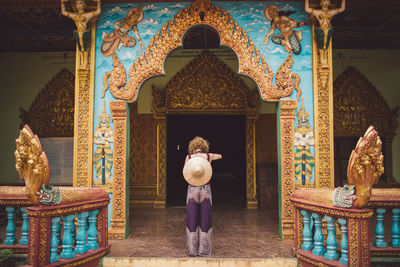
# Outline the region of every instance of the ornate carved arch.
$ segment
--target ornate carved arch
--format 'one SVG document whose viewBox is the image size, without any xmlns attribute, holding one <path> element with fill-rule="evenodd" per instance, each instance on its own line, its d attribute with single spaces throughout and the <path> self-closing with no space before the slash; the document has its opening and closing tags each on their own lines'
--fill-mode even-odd
<svg viewBox="0 0 400 267">
<path fill-rule="evenodd" d="M 334 133 L 335 137 L 352 137 L 357 138 L 361 136 L 370 125 L 374 126 L 382 139 L 385 153 L 385 166 L 386 182 L 390 184 L 394 182 L 392 171 L 392 143 L 393 139 L 396 134 L 399 106 L 391 110 L 383 97 L 373 84 L 358 70 L 354 67 L 349 67 L 336 79 L 333 85 L 334 115 Z"/>
<path fill-rule="evenodd" d="M 239 73 L 251 77 L 257 84 L 263 99 L 269 101 L 279 101 L 280 98 L 291 95 L 294 85 L 292 80 L 294 76 L 290 75 L 290 69 L 293 62 L 293 58 L 290 54 L 287 59 L 278 72 L 277 82 L 280 86 L 272 84 L 274 74 L 248 34 L 233 19 L 226 10 L 216 5 L 212 4 L 210 0 L 194 0 L 193 4 L 181 10 L 157 32 L 150 42 L 146 50 L 131 66 L 129 72 L 129 80 L 126 86 L 113 84 L 110 85 L 110 90 L 115 98 L 132 102 L 136 100 L 138 93 L 140 87 L 144 81 L 153 76 L 164 74 L 163 67 L 163 63 L 169 52 L 178 47 L 182 46 L 183 38 L 187 30 L 199 24 L 204 24 L 212 26 L 218 33 L 221 38 L 219 44 L 232 48 L 237 54 L 239 61 Z M 116 73 L 122 65 L 117 57 L 113 57 L 113 62 Z"/>
<path fill-rule="evenodd" d="M 166 180 L 166 126 L 165 119 L 167 113 L 193 113 L 214 114 L 218 113 L 229 114 L 246 114 L 246 166 L 247 204 L 248 208 L 257 208 L 255 165 L 255 123 L 260 102 L 258 91 L 250 91 L 236 73 L 210 52 L 206 50 L 194 59 L 171 79 L 163 90 L 153 87 L 153 107 L 154 113 L 157 123 L 157 143 L 158 147 L 157 152 L 157 199 L 154 206 L 165 206 Z"/>
<path fill-rule="evenodd" d="M 41 90 L 32 103 L 28 111 L 20 108 L 21 128 L 27 123 L 35 133 L 40 137 L 73 137 L 74 123 L 74 111 L 75 79 L 74 75 L 68 70 L 64 68 L 52 78 L 48 84 Z"/>
</svg>

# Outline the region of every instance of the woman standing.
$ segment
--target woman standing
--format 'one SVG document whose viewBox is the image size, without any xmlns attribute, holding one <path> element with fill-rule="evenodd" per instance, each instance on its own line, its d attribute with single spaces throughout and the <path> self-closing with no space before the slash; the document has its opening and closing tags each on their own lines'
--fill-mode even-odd
<svg viewBox="0 0 400 267">
<path fill-rule="evenodd" d="M 209 149 L 209 143 L 204 139 L 200 137 L 196 137 L 190 141 L 188 148 L 189 153 L 186 158 L 183 170 L 184 177 L 189 184 L 187 194 L 187 215 L 186 229 L 188 253 L 189 256 L 211 256 L 212 252 L 212 219 L 211 212 L 212 200 L 210 182 L 212 171 L 210 163 L 214 160 L 218 160 L 222 158 L 221 154 L 208 153 Z"/>
</svg>

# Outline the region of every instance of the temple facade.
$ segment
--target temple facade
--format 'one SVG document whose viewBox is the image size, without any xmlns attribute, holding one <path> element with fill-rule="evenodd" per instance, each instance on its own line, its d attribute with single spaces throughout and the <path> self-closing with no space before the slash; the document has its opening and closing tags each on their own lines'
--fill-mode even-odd
<svg viewBox="0 0 400 267">
<path fill-rule="evenodd" d="M 362 74 L 362 56 L 367 56 L 372 60 L 383 57 L 378 52 L 359 52 L 359 67 L 343 68 L 347 59 L 353 56 L 353 51 L 332 52 L 332 45 L 327 35 L 321 48 L 315 32 L 318 27 L 307 12 L 303 1 L 218 1 L 196 0 L 184 2 L 109 2 L 101 4 L 101 13 L 81 31 L 75 18 L 77 48 L 75 58 L 61 71 L 52 77 L 42 91 L 24 104 L 27 111 L 21 112 L 21 124 L 28 123 L 40 137 L 73 137 L 73 156 L 71 181 L 62 181 L 77 187 L 96 187 L 106 190 L 111 200 L 108 210 L 109 238 L 123 239 L 127 236 L 129 208 L 134 206 L 160 208 L 185 205 L 185 184 L 181 172 L 189 140 L 196 136 L 202 136 L 211 142 L 211 150 L 224 154 L 224 161 L 214 166 L 214 180 L 215 205 L 230 205 L 252 209 L 279 208 L 279 234 L 284 239 L 294 239 L 295 211 L 289 199 L 298 188 L 331 188 L 345 184 L 348 156 L 359 138 L 372 123 L 382 137 L 385 156 L 385 173 L 378 185 L 382 187 L 396 187 L 400 173 L 397 164 L 400 150 L 397 132 L 399 95 L 382 92 L 371 80 L 380 81 Z M 391 56 L 396 63 L 400 54 L 397 50 Z M 87 13 L 98 11 L 94 5 L 87 8 Z M 336 65 L 341 72 L 333 73 Z M 4 60 L 15 60 L 4 55 Z M 393 69 L 392 78 L 397 79 Z M 10 178 L 7 183 L 16 183 Z"/>
</svg>

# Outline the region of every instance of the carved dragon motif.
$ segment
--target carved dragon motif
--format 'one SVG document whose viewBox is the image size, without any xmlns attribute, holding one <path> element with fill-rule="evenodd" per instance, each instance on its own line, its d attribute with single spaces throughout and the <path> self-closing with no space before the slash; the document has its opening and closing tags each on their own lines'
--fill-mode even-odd
<svg viewBox="0 0 400 267">
<path fill-rule="evenodd" d="M 232 18 L 224 9 L 213 4 L 208 0 L 194 0 L 193 4 L 184 9 L 180 10 L 171 20 L 166 22 L 150 41 L 148 46 L 143 54 L 132 63 L 129 72 L 129 81 L 127 82 L 126 72 L 116 55 L 113 54 L 113 62 L 114 66 L 112 72 L 105 75 L 103 81 L 105 85 L 103 92 L 103 97 L 109 85 L 111 93 L 115 98 L 131 102 L 135 101 L 141 84 L 147 79 L 153 76 L 164 74 L 163 67 L 163 63 L 168 53 L 174 49 L 182 45 L 182 39 L 187 30 L 196 25 L 201 24 L 207 24 L 212 26 L 218 31 L 221 38 L 221 44 L 232 48 L 237 54 L 240 62 L 239 69 L 239 73 L 244 74 L 252 78 L 258 85 L 264 100 L 273 101 L 278 101 L 280 98 L 290 96 L 293 91 L 293 87 L 297 92 L 297 99 L 300 100 L 301 91 L 299 87 L 300 78 L 297 74 L 291 73 L 293 58 L 291 53 L 278 71 L 275 78 L 276 85 L 273 84 L 274 75 L 271 69 L 254 44 L 252 40 L 247 34 Z"/>
<path fill-rule="evenodd" d="M 300 79 L 299 75 L 295 74 L 296 73 L 291 73 L 291 69 L 293 62 L 293 58 L 291 53 L 285 61 L 280 67 L 277 72 L 275 77 L 276 81 L 276 85 L 273 85 L 269 93 L 272 97 L 276 98 L 280 98 L 289 96 L 293 93 L 293 88 L 297 91 L 297 100 L 300 101 L 301 91 L 299 87 Z M 269 81 L 272 85 L 272 75 Z M 294 78 L 294 83 L 292 82 Z"/>
<path fill-rule="evenodd" d="M 371 196 L 372 185 L 377 183 L 384 171 L 383 162 L 383 156 L 381 151 L 382 147 L 382 143 L 378 135 L 378 133 L 372 125 L 367 130 L 363 137 L 359 139 L 355 149 L 351 152 L 347 171 L 348 183 L 355 185 L 357 198 L 353 204 L 353 208 L 363 208 L 368 202 Z"/>
<path fill-rule="evenodd" d="M 327 188 L 302 188 L 296 191 L 292 197 L 293 201 L 299 200 L 311 204 L 361 209 L 367 205 L 371 197 L 372 192 L 372 185 L 377 182 L 384 171 L 383 164 L 383 156 L 381 151 L 382 143 L 374 127 L 370 126 L 364 135 L 359 140 L 349 159 L 347 173 L 349 185 L 346 185 L 342 188 L 331 189 Z"/>
<path fill-rule="evenodd" d="M 28 125 L 25 125 L 20 131 L 20 136 L 16 140 L 16 150 L 14 153 L 16 160 L 16 168 L 19 175 L 25 182 L 26 193 L 33 204 L 39 205 L 39 198 L 37 193 L 43 184 L 47 186 L 49 182 L 49 166 L 46 154 L 42 149 L 39 139 L 32 131 Z"/>
<path fill-rule="evenodd" d="M 104 89 L 103 90 L 102 97 L 104 98 L 106 92 L 109 87 L 111 89 L 110 90 L 113 96 L 119 95 L 117 96 L 123 97 L 124 95 L 124 91 L 128 93 L 129 94 L 130 93 L 123 89 L 125 85 L 127 80 L 126 73 L 125 69 L 123 65 L 116 55 L 115 53 L 112 54 L 113 64 L 113 68 L 112 72 L 106 72 L 106 73 L 103 78 Z"/>
<path fill-rule="evenodd" d="M 41 204 L 48 205 L 64 204 L 81 201 L 79 202 L 104 198 L 108 198 L 108 194 L 104 190 L 96 188 L 62 187 L 54 187 L 49 184 L 50 171 L 47 157 L 41 146 L 38 136 L 34 134 L 28 125 L 25 125 L 20 131 L 20 135 L 16 140 L 16 150 L 14 153 L 16 160 L 16 168 L 19 175 L 25 182 L 25 190 L 31 203 L 37 205 Z"/>
</svg>

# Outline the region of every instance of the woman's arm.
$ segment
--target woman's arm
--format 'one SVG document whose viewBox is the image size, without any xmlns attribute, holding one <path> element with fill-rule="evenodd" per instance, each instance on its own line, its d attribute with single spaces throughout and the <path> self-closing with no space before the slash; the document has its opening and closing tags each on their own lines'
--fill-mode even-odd
<svg viewBox="0 0 400 267">
<path fill-rule="evenodd" d="M 222 155 L 221 154 L 209 153 L 210 157 L 210 160 L 217 160 L 222 159 Z"/>
</svg>

